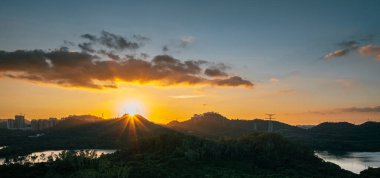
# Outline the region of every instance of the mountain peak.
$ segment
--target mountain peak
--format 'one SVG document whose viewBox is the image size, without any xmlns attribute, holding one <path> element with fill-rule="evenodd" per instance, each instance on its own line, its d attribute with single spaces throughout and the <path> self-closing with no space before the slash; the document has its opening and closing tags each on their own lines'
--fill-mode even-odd
<svg viewBox="0 0 380 178">
<path fill-rule="evenodd" d="M 130 119 L 137 120 L 141 122 L 149 122 L 150 124 L 150 121 L 149 121 L 144 117 L 142 115 L 136 114 L 132 115 L 128 114 L 125 114 L 121 117 L 119 118 L 124 119 L 128 119 L 128 120 Z"/>
<path fill-rule="evenodd" d="M 324 122 L 314 127 L 314 129 L 321 128 L 350 128 L 355 127 L 355 125 L 351 123 L 345 122 Z"/>
<path fill-rule="evenodd" d="M 180 122 L 176 120 L 172 120 L 174 121 L 170 121 L 170 122 L 166 124 L 169 126 L 174 126 L 180 124 Z"/>
<path fill-rule="evenodd" d="M 218 113 L 214 112 L 205 112 L 207 113 L 200 114 L 196 114 L 189 120 L 196 121 L 204 120 L 215 121 L 225 121 L 229 120 L 229 119 L 225 117 Z"/>
</svg>

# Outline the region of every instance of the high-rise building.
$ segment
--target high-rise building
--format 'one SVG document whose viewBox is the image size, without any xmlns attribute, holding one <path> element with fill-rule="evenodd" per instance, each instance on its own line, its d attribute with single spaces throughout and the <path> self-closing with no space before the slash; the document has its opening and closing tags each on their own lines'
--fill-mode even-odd
<svg viewBox="0 0 380 178">
<path fill-rule="evenodd" d="M 23 115 L 15 115 L 15 121 L 14 128 L 20 129 L 18 128 L 24 128 L 26 126 L 25 121 L 25 116 Z"/>
<path fill-rule="evenodd" d="M 10 129 L 14 129 L 15 127 L 15 120 L 13 119 L 8 119 L 7 122 L 7 128 Z"/>
<path fill-rule="evenodd" d="M 31 126 L 32 130 L 41 130 L 49 128 L 54 127 L 58 122 L 57 118 L 51 118 L 47 119 L 35 119 L 31 121 Z"/>
<path fill-rule="evenodd" d="M 31 126 L 32 130 L 39 130 L 38 120 L 33 119 L 31 122 Z"/>
<path fill-rule="evenodd" d="M 49 127 L 54 127 L 56 124 L 57 126 L 58 120 L 57 118 L 49 118 Z"/>
</svg>

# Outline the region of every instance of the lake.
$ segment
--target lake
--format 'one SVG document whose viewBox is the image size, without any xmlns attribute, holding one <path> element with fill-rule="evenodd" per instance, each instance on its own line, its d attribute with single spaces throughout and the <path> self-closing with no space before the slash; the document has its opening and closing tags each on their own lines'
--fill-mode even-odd
<svg viewBox="0 0 380 178">
<path fill-rule="evenodd" d="M 334 154 L 324 151 L 317 151 L 316 150 L 315 155 L 326 161 L 336 164 L 341 167 L 341 168 L 358 174 L 369 167 L 377 168 L 380 167 L 380 152 L 349 152 L 345 154 L 342 155 L 338 155 Z"/>
<path fill-rule="evenodd" d="M 36 159 L 32 162 L 36 163 L 41 162 L 45 162 L 47 161 L 47 157 L 51 155 L 52 156 L 58 156 L 63 150 L 45 150 L 47 151 L 35 152 L 34 152 L 28 155 L 26 155 L 27 160 L 31 160 L 32 155 L 33 156 L 37 156 L 37 159 Z M 116 150 L 112 149 L 86 149 L 88 150 L 95 151 L 95 153 L 97 156 L 98 157 L 102 155 L 103 154 L 110 154 L 116 152 Z M 0 165 L 4 164 L 5 158 L 0 158 Z M 45 155 L 45 159 L 41 159 L 40 155 Z M 80 150 L 75 150 L 78 151 Z"/>
</svg>

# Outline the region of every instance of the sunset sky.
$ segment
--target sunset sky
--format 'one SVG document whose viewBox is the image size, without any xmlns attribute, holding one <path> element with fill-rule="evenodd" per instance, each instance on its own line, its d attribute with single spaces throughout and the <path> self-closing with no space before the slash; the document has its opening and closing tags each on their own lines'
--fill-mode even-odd
<svg viewBox="0 0 380 178">
<path fill-rule="evenodd" d="M 157 123 L 166 123 L 172 120 L 188 120 L 192 115 L 214 110 L 229 118 L 249 119 L 264 118 L 265 113 L 275 113 L 276 120 L 292 124 L 316 124 L 324 121 L 361 123 L 370 120 L 380 122 L 380 1 L 265 1 L 183 1 L 179 0 L 151 1 L 32 1 L 4 0 L 0 6 L 0 119 L 12 118 L 15 114 L 24 113 L 27 119 L 55 117 L 59 118 L 72 114 L 91 114 L 108 118 L 116 117 L 126 112 L 136 112 Z"/>
</svg>

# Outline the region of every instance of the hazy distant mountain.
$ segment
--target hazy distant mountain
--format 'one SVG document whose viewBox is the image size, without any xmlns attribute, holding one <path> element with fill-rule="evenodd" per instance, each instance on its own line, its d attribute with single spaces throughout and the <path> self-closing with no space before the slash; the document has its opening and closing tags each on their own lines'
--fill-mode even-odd
<svg viewBox="0 0 380 178">
<path fill-rule="evenodd" d="M 189 133 L 197 135 L 210 136 L 231 136 L 231 137 L 244 135 L 245 134 L 249 134 L 253 132 L 257 132 L 268 131 L 268 126 L 269 122 L 265 120 L 258 119 L 252 120 L 231 120 L 217 113 L 211 112 L 207 112 L 207 113 L 195 115 L 190 119 L 186 121 L 181 122 L 173 121 L 167 124 L 169 127 L 182 132 Z M 276 121 L 272 121 L 273 127 L 274 132 L 301 132 L 304 131 L 300 128 Z"/>
<path fill-rule="evenodd" d="M 316 125 L 296 125 L 297 127 L 305 129 L 309 129 L 315 126 Z"/>
<path fill-rule="evenodd" d="M 69 115 L 69 116 L 61 118 L 61 120 L 75 120 L 90 121 L 96 121 L 103 120 L 103 118 L 101 117 L 96 116 L 92 115 Z"/>
<path fill-rule="evenodd" d="M 376 122 L 369 122 L 359 125 L 355 125 L 347 122 L 335 123 L 322 123 L 316 126 L 306 129 L 275 121 L 272 121 L 273 125 L 273 131 L 293 140 L 305 143 L 315 149 L 323 150 L 344 151 L 380 151 L 380 123 Z M 167 124 L 170 128 L 184 133 L 210 137 L 236 137 L 254 132 L 268 131 L 268 121 L 259 119 L 251 120 L 231 120 L 217 113 L 211 112 L 195 115 L 191 119 L 182 122 L 174 121 Z"/>
</svg>

